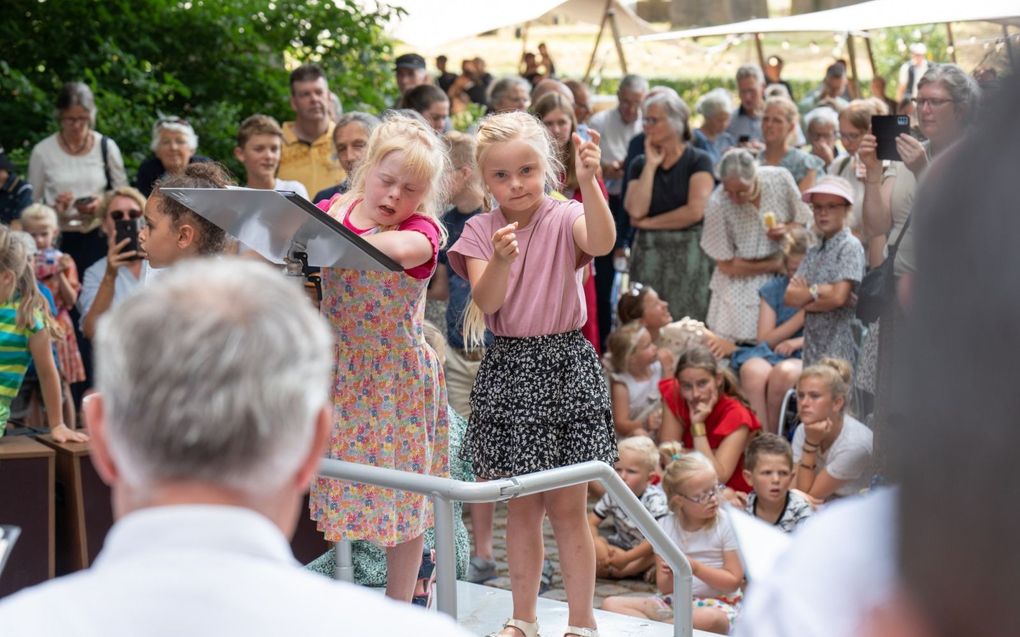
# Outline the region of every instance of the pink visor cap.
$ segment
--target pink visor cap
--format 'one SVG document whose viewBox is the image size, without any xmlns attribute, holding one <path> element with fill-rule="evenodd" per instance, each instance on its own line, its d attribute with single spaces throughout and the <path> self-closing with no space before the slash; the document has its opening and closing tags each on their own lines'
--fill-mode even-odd
<svg viewBox="0 0 1020 637">
<path fill-rule="evenodd" d="M 854 205 L 854 196 L 852 188 L 848 181 L 842 178 L 834 176 L 827 176 L 818 180 L 817 183 L 802 194 L 802 200 L 807 203 L 811 203 L 811 195 L 816 194 L 829 194 L 838 196 L 846 200 L 850 205 Z"/>
</svg>

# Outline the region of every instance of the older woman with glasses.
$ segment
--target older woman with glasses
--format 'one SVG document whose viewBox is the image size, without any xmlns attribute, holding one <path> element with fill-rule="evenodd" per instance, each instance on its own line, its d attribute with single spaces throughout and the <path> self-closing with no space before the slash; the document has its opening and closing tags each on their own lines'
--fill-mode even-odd
<svg viewBox="0 0 1020 637">
<path fill-rule="evenodd" d="M 56 117 L 60 127 L 59 131 L 39 142 L 30 154 L 28 175 L 36 200 L 53 207 L 59 215 L 62 236 L 61 249 L 72 256 L 79 270 L 83 271 L 105 253 L 105 244 L 98 232 L 96 216 L 104 191 L 128 185 L 120 149 L 113 140 L 94 130 L 97 110 L 93 93 L 85 83 L 71 82 L 63 85 L 56 100 Z"/>
<path fill-rule="evenodd" d="M 663 92 L 648 96 L 642 105 L 645 140 L 645 154 L 636 158 L 630 166 L 624 205 L 633 227 L 637 228 L 631 265 L 631 277 L 655 288 L 673 311 L 703 322 L 707 314 L 709 297 L 708 285 L 713 263 L 701 250 L 700 243 L 705 206 L 714 185 L 711 157 L 688 142 L 693 138 L 689 123 L 690 111 L 685 103 L 674 94 Z"/>
<path fill-rule="evenodd" d="M 149 271 L 148 263 L 138 251 L 130 249 L 131 238 L 127 237 L 117 240 L 117 224 L 122 227 L 132 222 L 136 229 L 140 228 L 146 199 L 137 189 L 125 186 L 106 193 L 101 205 L 101 228 L 107 239 L 108 250 L 107 256 L 100 259 L 85 271 L 77 306 L 81 317 L 80 326 L 82 332 L 89 340 L 94 336 L 98 318 L 110 308 L 136 291 L 143 283 Z"/>
<path fill-rule="evenodd" d="M 174 116 L 160 117 L 155 123 L 152 130 L 152 139 L 150 147 L 154 155 L 140 165 L 136 179 L 136 184 L 140 192 L 147 197 L 151 194 L 155 182 L 167 174 L 176 174 L 182 172 L 187 165 L 194 162 L 207 162 L 209 158 L 196 155 L 198 138 L 192 126 L 187 120 Z"/>
</svg>

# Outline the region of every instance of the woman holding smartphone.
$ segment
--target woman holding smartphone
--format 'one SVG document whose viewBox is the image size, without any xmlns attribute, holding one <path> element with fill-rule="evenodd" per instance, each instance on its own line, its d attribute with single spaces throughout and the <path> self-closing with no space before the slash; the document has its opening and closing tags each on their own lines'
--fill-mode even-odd
<svg viewBox="0 0 1020 637">
<path fill-rule="evenodd" d="M 36 200 L 53 207 L 60 217 L 61 249 L 73 258 L 79 271 L 83 271 L 107 252 L 105 238 L 99 233 L 97 216 L 104 191 L 128 185 L 120 150 L 115 142 L 94 130 L 97 112 L 94 98 L 89 86 L 80 82 L 69 82 L 61 88 L 56 101 L 56 116 L 60 127 L 59 131 L 39 142 L 31 151 L 28 174 Z"/>
<path fill-rule="evenodd" d="M 77 305 L 81 318 L 79 327 L 86 338 L 91 339 L 94 335 L 97 322 L 100 316 L 117 303 L 130 295 L 142 285 L 150 269 L 147 261 L 138 250 L 138 230 L 146 201 L 145 197 L 135 188 L 124 186 L 108 192 L 100 205 L 101 230 L 107 239 L 108 253 L 85 271 Z"/>
</svg>

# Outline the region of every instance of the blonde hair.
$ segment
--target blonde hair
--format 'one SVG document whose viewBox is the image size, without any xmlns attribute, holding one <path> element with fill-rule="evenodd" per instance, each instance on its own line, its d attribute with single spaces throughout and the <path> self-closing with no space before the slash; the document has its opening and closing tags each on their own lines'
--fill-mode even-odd
<svg viewBox="0 0 1020 637">
<path fill-rule="evenodd" d="M 791 257 L 798 256 L 805 256 L 811 244 L 811 235 L 806 229 L 798 225 L 792 225 L 783 238 L 781 249 L 784 257 L 784 262 Z"/>
<path fill-rule="evenodd" d="M 484 192 L 475 162 L 476 143 L 473 137 L 457 131 L 449 131 L 444 136 L 452 171 L 458 171 L 466 167 L 471 168 L 471 177 L 469 183 L 465 184 L 465 188 L 470 188 L 473 194 L 484 200 Z M 454 197 L 458 193 L 448 192 L 449 197 Z"/>
<path fill-rule="evenodd" d="M 679 518 L 683 515 L 682 508 L 675 505 L 676 500 L 684 495 L 682 491 L 688 480 L 697 475 L 707 472 L 712 474 L 718 483 L 718 475 L 713 463 L 700 452 L 692 451 L 681 455 L 667 466 L 663 476 L 662 485 L 668 499 L 670 508 Z M 718 519 L 719 512 L 715 518 Z"/>
<path fill-rule="evenodd" d="M 55 210 L 50 206 L 40 203 L 35 203 L 23 209 L 20 215 L 20 219 L 23 225 L 29 223 L 42 225 L 59 230 L 59 219 Z"/>
<path fill-rule="evenodd" d="M 364 158 L 355 168 L 351 180 L 351 188 L 346 194 L 335 201 L 330 210 L 331 215 L 364 196 L 367 176 L 390 154 L 398 151 L 404 154 L 402 174 L 412 179 L 419 179 L 428 183 L 427 191 L 418 211 L 435 222 L 440 232 L 440 247 L 445 245 L 448 233 L 440 218 L 446 199 L 445 177 L 449 163 L 445 144 L 427 124 L 419 118 L 392 111 L 370 135 Z"/>
<path fill-rule="evenodd" d="M 799 377 L 798 384 L 806 378 L 819 378 L 826 384 L 832 396 L 846 398 L 848 395 L 852 377 L 852 369 L 849 363 L 841 358 L 826 357 L 805 369 Z"/>
<path fill-rule="evenodd" d="M 660 464 L 662 469 L 668 467 L 670 463 L 677 459 L 685 452 L 681 441 L 677 440 L 670 440 L 660 443 L 658 447 Z"/>
<path fill-rule="evenodd" d="M 789 124 L 796 125 L 799 119 L 799 112 L 796 105 L 792 100 L 786 97 L 779 96 L 767 98 L 764 105 L 766 111 L 771 106 L 778 107 Z"/>
<path fill-rule="evenodd" d="M 532 147 L 542 164 L 547 188 L 553 190 L 558 188 L 559 176 L 563 170 L 562 162 L 558 158 L 555 143 L 547 129 L 535 116 L 517 111 L 489 115 L 482 120 L 477 133 L 476 163 L 484 181 L 484 166 L 487 155 L 495 145 L 520 140 Z M 465 310 L 463 328 L 465 343 L 468 348 L 480 347 L 483 343 L 485 330 L 484 314 L 473 300 Z M 487 195 L 487 208 L 491 209 L 495 207 L 491 195 Z"/>
<path fill-rule="evenodd" d="M 476 159 L 477 166 L 483 171 L 486 157 L 494 145 L 519 140 L 529 144 L 538 156 L 543 166 L 546 179 L 546 186 L 551 190 L 557 190 L 559 183 L 559 176 L 563 171 L 563 165 L 559 159 L 556 144 L 545 126 L 535 116 L 518 111 L 488 115 L 482 120 L 476 135 L 477 142 Z"/>
<path fill-rule="evenodd" d="M 14 276 L 14 289 L 11 299 L 4 299 L 5 303 L 14 300 L 19 302 L 15 319 L 17 327 L 23 329 L 31 329 L 37 325 L 37 321 L 41 321 L 44 328 L 54 337 L 62 336 L 62 332 L 57 324 L 51 319 L 47 302 L 37 287 L 33 264 L 29 258 L 24 243 L 6 226 L 0 225 L 0 272 L 12 272 Z"/>
<path fill-rule="evenodd" d="M 117 197 L 124 197 L 135 201 L 143 212 L 146 204 L 146 197 L 136 188 L 129 186 L 121 186 L 106 192 L 100 206 L 100 217 L 105 218 L 108 212 L 109 206 L 113 199 Z"/>
<path fill-rule="evenodd" d="M 643 331 L 648 332 L 639 321 L 632 321 L 613 330 L 609 335 L 607 340 L 608 360 L 610 369 L 615 373 L 622 373 L 627 371 L 627 362 L 637 347 Z"/>
<path fill-rule="evenodd" d="M 646 470 L 650 473 L 654 472 L 658 465 L 659 456 L 659 452 L 654 442 L 650 437 L 641 435 L 625 438 L 618 443 L 618 449 L 622 457 L 624 451 L 633 452 L 642 456 Z"/>
</svg>

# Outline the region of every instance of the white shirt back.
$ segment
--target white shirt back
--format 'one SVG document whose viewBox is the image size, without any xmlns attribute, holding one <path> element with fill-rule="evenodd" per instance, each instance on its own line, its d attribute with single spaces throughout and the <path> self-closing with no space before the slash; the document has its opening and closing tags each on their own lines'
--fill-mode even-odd
<svg viewBox="0 0 1020 637">
<path fill-rule="evenodd" d="M 447 617 L 395 602 L 356 586 L 340 583 L 301 569 L 279 529 L 260 514 L 240 507 L 184 505 L 140 510 L 125 517 L 114 526 L 92 568 L 21 592 L 0 602 L 0 626 L 5 637 L 128 636 L 165 637 L 243 635 L 247 637 L 318 634 L 328 632 L 345 635 L 468 635 Z"/>
</svg>

